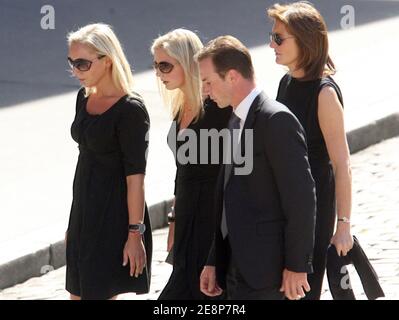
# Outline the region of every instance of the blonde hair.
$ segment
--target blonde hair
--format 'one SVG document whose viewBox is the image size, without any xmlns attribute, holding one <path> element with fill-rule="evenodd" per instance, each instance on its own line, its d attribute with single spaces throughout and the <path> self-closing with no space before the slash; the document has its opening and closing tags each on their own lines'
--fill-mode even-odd
<svg viewBox="0 0 399 320">
<path fill-rule="evenodd" d="M 200 78 L 198 64 L 194 59 L 195 54 L 200 51 L 203 46 L 202 42 L 194 32 L 181 28 L 170 31 L 166 34 L 161 36 L 154 40 L 151 49 L 152 55 L 156 49 L 163 49 L 171 57 L 177 60 L 181 66 L 184 72 L 185 82 L 184 81 L 185 91 L 187 96 L 185 96 L 182 90 L 178 88 L 174 90 L 167 90 L 162 82 L 158 78 L 158 84 L 160 92 L 165 104 L 169 107 L 171 114 L 174 120 L 178 115 L 178 123 L 182 118 L 182 110 L 185 102 L 189 103 L 195 113 L 194 122 L 198 120 L 202 114 L 203 110 L 202 87 L 202 82 Z"/>
<path fill-rule="evenodd" d="M 101 23 L 96 23 L 94 24 L 90 24 L 83 27 L 74 32 L 68 34 L 67 39 L 69 47 L 74 43 L 78 43 L 86 45 L 98 55 L 104 55 L 110 58 L 112 62 L 111 71 L 112 80 L 115 86 L 126 94 L 131 96 L 135 96 L 133 89 L 133 77 L 131 69 L 118 39 L 113 31 L 111 26 Z M 96 91 L 96 87 L 85 87 L 85 95 L 88 96 Z"/>
</svg>

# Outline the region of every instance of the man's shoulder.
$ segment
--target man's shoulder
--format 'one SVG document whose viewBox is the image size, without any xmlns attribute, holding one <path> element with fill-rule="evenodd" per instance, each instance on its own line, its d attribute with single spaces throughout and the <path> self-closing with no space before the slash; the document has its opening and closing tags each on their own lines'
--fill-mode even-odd
<svg viewBox="0 0 399 320">
<path fill-rule="evenodd" d="M 260 94 L 258 102 L 258 109 L 259 111 L 257 117 L 258 129 L 259 126 L 272 131 L 279 131 L 284 130 L 288 128 L 295 128 L 295 130 L 304 131 L 299 121 L 295 115 L 290 111 L 288 107 L 281 103 L 275 100 L 270 98 L 265 94 Z"/>
<path fill-rule="evenodd" d="M 291 111 L 283 104 L 273 99 L 268 97 L 263 91 L 259 96 L 259 102 L 258 100 L 259 110 L 259 115 L 267 119 L 272 118 L 275 114 L 280 113 L 286 113 L 290 115 L 293 115 Z"/>
</svg>

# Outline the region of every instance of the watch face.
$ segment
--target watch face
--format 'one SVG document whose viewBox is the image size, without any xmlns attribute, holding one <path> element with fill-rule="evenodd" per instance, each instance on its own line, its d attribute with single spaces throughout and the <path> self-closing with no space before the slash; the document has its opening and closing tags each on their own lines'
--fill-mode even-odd
<svg viewBox="0 0 399 320">
<path fill-rule="evenodd" d="M 129 230 L 133 231 L 137 231 L 141 234 L 143 234 L 145 232 L 146 228 L 145 224 L 131 224 L 133 225 L 129 225 Z"/>
</svg>

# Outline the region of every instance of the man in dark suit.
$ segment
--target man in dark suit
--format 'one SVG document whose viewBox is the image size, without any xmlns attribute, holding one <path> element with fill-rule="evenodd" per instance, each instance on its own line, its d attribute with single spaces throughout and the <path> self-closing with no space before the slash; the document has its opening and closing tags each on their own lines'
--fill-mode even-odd
<svg viewBox="0 0 399 320">
<path fill-rule="evenodd" d="M 315 213 L 315 188 L 309 165 L 304 131 L 296 117 L 283 105 L 267 97 L 255 84 L 252 62 L 248 49 L 236 38 L 229 36 L 222 36 L 211 41 L 196 57 L 199 64 L 205 94 L 209 95 L 221 108 L 231 105 L 234 111 L 228 128 L 239 132 L 239 140 L 238 151 L 251 150 L 251 154 L 244 155 L 244 159 L 253 161 L 252 171 L 243 173 L 237 163 L 226 164 L 222 167 L 219 177 L 216 199 L 217 223 L 214 242 L 207 263 L 202 272 L 200 284 L 202 292 L 209 296 L 218 296 L 225 288 L 227 299 L 281 299 L 285 296 L 290 299 L 300 299 L 310 290 L 306 274 L 312 272 L 312 256 L 314 237 Z M 252 144 L 252 148 L 246 148 L 247 144 Z"/>
</svg>

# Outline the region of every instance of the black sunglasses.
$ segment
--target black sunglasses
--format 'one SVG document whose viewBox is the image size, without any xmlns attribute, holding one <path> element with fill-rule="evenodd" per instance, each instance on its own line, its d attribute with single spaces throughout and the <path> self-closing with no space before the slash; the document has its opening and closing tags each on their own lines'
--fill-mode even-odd
<svg viewBox="0 0 399 320">
<path fill-rule="evenodd" d="M 292 36 L 288 36 L 290 37 L 283 38 L 277 33 L 270 32 L 269 34 L 270 38 L 270 41 L 274 41 L 279 47 L 283 42 L 283 41 L 290 38 L 295 38 Z"/>
<path fill-rule="evenodd" d="M 80 58 L 73 60 L 69 57 L 68 58 L 68 62 L 71 69 L 75 68 L 79 70 L 80 71 L 86 71 L 90 70 L 93 61 L 88 60 Z M 96 58 L 99 59 L 99 60 L 105 57 L 105 55 L 101 55 Z"/>
<path fill-rule="evenodd" d="M 169 73 L 173 70 L 174 66 L 174 65 L 168 62 L 164 61 L 162 61 L 158 63 L 154 61 L 153 64 L 154 69 L 159 69 L 159 71 L 165 74 Z"/>
</svg>

